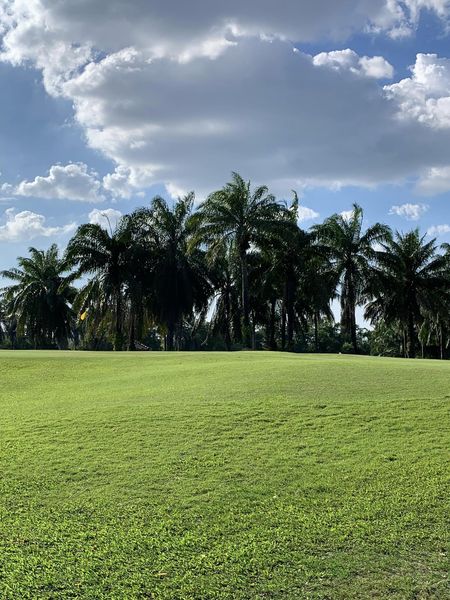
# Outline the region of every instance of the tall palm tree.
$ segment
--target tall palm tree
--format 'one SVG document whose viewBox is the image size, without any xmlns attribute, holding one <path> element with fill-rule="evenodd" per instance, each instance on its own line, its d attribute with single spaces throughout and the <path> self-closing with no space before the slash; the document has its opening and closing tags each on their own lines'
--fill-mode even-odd
<svg viewBox="0 0 450 600">
<path fill-rule="evenodd" d="M 251 245 L 258 247 L 264 247 L 274 235 L 281 234 L 285 223 L 286 208 L 277 203 L 273 195 L 269 194 L 266 186 L 261 186 L 252 191 L 250 182 L 246 182 L 238 173 L 232 173 L 232 180 L 221 189 L 212 193 L 200 207 L 197 215 L 200 239 L 207 244 L 209 248 L 226 240 L 232 244 L 236 252 L 239 262 L 241 281 L 241 301 L 242 339 L 245 347 L 249 348 L 251 344 L 250 312 L 249 299 L 248 268 L 248 255 Z"/>
<path fill-rule="evenodd" d="M 6 312 L 4 307 L 4 303 L 0 297 L 0 343 L 3 343 L 6 332 L 7 327 L 6 325 L 7 319 Z"/>
<path fill-rule="evenodd" d="M 149 208 L 138 209 L 131 218 L 140 223 L 142 230 L 142 243 L 147 244 L 152 256 L 152 270 L 147 293 L 150 309 L 156 321 L 164 327 L 166 335 L 166 350 L 174 350 L 177 329 L 181 328 L 183 318 L 189 316 L 195 308 L 198 312 L 204 308 L 212 291 L 205 259 L 205 253 L 193 240 L 194 225 L 192 221 L 194 194 L 190 193 L 183 198 L 179 198 L 172 209 L 162 197 L 155 197 Z"/>
<path fill-rule="evenodd" d="M 211 314 L 209 329 L 212 334 L 218 334 L 222 336 L 227 350 L 231 350 L 233 341 L 240 336 L 239 307 L 239 292 L 237 288 L 234 275 L 235 263 L 231 245 L 225 241 L 221 244 L 217 244 L 212 252 L 207 253 L 206 258 L 209 270 L 210 277 L 214 292 L 209 307 Z"/>
<path fill-rule="evenodd" d="M 268 248 L 263 251 L 258 253 L 253 253 L 252 260 L 252 268 L 250 272 L 250 281 L 252 289 L 251 300 L 253 312 L 257 313 L 265 330 L 265 346 L 270 350 L 278 350 L 278 332 L 282 330 L 279 322 L 280 318 L 284 286 L 284 274 L 279 267 L 279 262 L 274 262 L 274 253 Z"/>
<path fill-rule="evenodd" d="M 72 337 L 74 324 L 74 313 L 72 309 L 72 303 L 76 295 L 76 291 L 72 284 L 77 275 L 70 273 L 70 265 L 65 258 L 60 258 L 57 245 L 53 244 L 47 251 L 38 250 L 32 246 L 29 250 L 30 257 L 18 257 L 18 268 L 2 271 L 0 275 L 15 282 L 3 289 L 3 296 L 6 314 L 16 320 L 18 333 L 28 335 L 36 347 L 55 342 L 60 349 L 67 346 L 68 339 Z"/>
<path fill-rule="evenodd" d="M 92 276 L 80 293 L 80 304 L 83 310 L 91 305 L 97 309 L 97 318 L 108 316 L 113 330 L 113 342 L 114 350 L 122 350 L 124 345 L 125 285 L 133 268 L 131 236 L 127 220 L 122 219 L 117 225 L 115 229 L 109 231 L 98 224 L 86 224 L 80 226 L 68 245 L 66 253 L 67 261 L 77 269 L 76 274 L 80 276 Z"/>
<path fill-rule="evenodd" d="M 363 209 L 355 203 L 350 215 L 335 214 L 325 220 L 323 224 L 317 225 L 312 228 L 318 244 L 322 247 L 322 251 L 330 258 L 340 289 L 341 313 L 341 329 L 343 334 L 352 344 L 354 352 L 358 353 L 356 322 L 356 306 L 361 303 L 364 287 L 367 277 L 370 263 L 375 257 L 374 246 L 389 239 L 391 230 L 385 225 L 377 223 L 368 228 L 363 233 Z"/>
<path fill-rule="evenodd" d="M 331 302 L 336 296 L 336 292 L 337 282 L 335 273 L 326 257 L 320 255 L 317 251 L 310 253 L 305 262 L 302 272 L 299 286 L 298 303 L 297 311 L 303 313 L 308 319 L 312 321 L 314 334 L 314 344 L 315 352 L 319 352 L 319 325 L 323 318 L 330 322 L 334 322 L 334 317 L 331 307 Z"/>
<path fill-rule="evenodd" d="M 0 295 L 0 343 L 4 343 L 6 339 L 8 339 L 12 349 L 15 349 L 16 345 L 17 329 L 17 320 L 14 315 L 8 314 L 6 302 L 5 302 Z"/>
<path fill-rule="evenodd" d="M 439 315 L 444 315 L 450 305 L 450 283 L 449 262 L 447 256 L 438 253 L 435 238 L 427 242 L 417 229 L 405 234 L 396 232 L 394 239 L 389 239 L 382 244 L 383 251 L 376 253 L 376 263 L 367 290 L 367 295 L 372 298 L 366 309 L 366 317 L 374 323 L 382 321 L 389 325 L 399 323 L 403 330 L 406 341 L 405 346 L 405 355 L 411 358 L 415 357 L 419 330 L 425 319 L 432 315 L 435 323 L 439 320 Z"/>
<path fill-rule="evenodd" d="M 267 259 L 273 277 L 278 279 L 281 304 L 281 322 L 280 326 L 282 350 L 292 350 L 294 342 L 294 330 L 298 320 L 295 308 L 296 300 L 301 275 L 307 255 L 309 244 L 309 236 L 297 225 L 298 217 L 299 200 L 297 194 L 294 190 L 294 198 L 292 204 L 285 212 L 285 223 L 281 234 L 274 238 L 267 251 Z"/>
</svg>

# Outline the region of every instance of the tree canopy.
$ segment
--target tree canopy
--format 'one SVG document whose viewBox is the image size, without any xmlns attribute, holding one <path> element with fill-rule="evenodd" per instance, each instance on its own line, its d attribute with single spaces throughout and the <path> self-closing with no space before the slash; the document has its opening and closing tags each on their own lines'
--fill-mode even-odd
<svg viewBox="0 0 450 600">
<path fill-rule="evenodd" d="M 298 224 L 299 199 L 295 193 L 291 204 L 277 201 L 265 186 L 254 187 L 235 172 L 230 182 L 196 206 L 193 192 L 171 203 L 156 196 L 149 205 L 122 217 L 115 228 L 85 223 L 78 228 L 62 256 L 54 244 L 47 251 L 30 248 L 28 257 L 18 257 L 18 265 L 0 274 L 8 280 L 0 295 L 0 345 L 6 346 L 109 349 L 225 349 L 254 348 L 291 351 L 371 352 L 391 355 L 448 357 L 450 340 L 450 248 L 420 234 L 418 230 L 394 233 L 385 224 L 375 223 L 365 229 L 363 209 L 356 203 L 349 214 L 334 214 L 305 232 Z M 356 309 L 363 306 L 370 330 L 357 326 Z M 335 301 L 340 300 L 340 320 L 335 324 Z"/>
</svg>

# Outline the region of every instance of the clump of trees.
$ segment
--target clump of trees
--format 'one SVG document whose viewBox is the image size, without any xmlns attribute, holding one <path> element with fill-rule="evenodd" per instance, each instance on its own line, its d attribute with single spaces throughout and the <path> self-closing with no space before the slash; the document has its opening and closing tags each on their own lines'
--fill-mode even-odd
<svg viewBox="0 0 450 600">
<path fill-rule="evenodd" d="M 307 231 L 297 226 L 299 201 L 296 193 L 290 206 L 277 201 L 264 185 L 255 189 L 235 172 L 231 181 L 195 208 L 193 192 L 171 205 L 158 196 L 148 206 L 123 217 L 114 229 L 90 223 L 80 226 L 61 256 L 56 245 L 44 252 L 30 247 L 29 256 L 18 258 L 18 266 L 0 274 L 9 281 L 0 295 L 0 345 L 12 347 L 112 349 L 116 350 L 157 349 L 264 349 L 290 351 L 370 353 L 412 357 L 419 356 L 448 357 L 450 341 L 450 251 L 448 245 L 438 246 L 435 240 L 427 240 L 416 230 L 406 233 L 393 232 L 380 222 L 364 229 L 363 209 L 355 204 L 350 216 L 334 215 Z M 357 327 L 356 308 L 365 307 L 365 316 L 374 327 L 370 332 Z M 340 323 L 334 323 L 331 304 L 339 298 L 341 311 Z"/>
</svg>

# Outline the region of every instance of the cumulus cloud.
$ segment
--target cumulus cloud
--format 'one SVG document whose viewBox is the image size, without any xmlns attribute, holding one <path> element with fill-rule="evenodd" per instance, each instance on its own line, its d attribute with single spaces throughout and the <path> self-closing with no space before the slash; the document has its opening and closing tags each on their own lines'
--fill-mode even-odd
<svg viewBox="0 0 450 600">
<path fill-rule="evenodd" d="M 103 179 L 103 186 L 106 191 L 110 192 L 113 197 L 118 197 L 128 199 L 135 195 L 142 196 L 141 189 L 150 185 L 153 181 L 153 173 L 144 168 L 133 168 L 122 165 L 118 165 L 113 173 L 107 174 Z"/>
<path fill-rule="evenodd" d="M 245 0 L 198 0 L 188 3 L 177 0 L 81 0 L 72 0 L 0 0 L 0 16 L 4 31 L 4 58 L 13 62 L 33 61 L 43 70 L 47 85 L 55 92 L 65 79 L 93 58 L 98 51 L 110 54 L 131 46 L 154 56 L 174 56 L 184 61 L 197 56 L 215 57 L 230 46 L 236 38 L 246 35 L 253 35 L 309 42 L 324 38 L 338 40 L 345 39 L 355 32 L 367 31 L 384 32 L 396 37 L 410 33 L 416 27 L 422 9 L 432 10 L 445 21 L 450 11 L 448 0 L 286 0 Z"/>
<path fill-rule="evenodd" d="M 321 215 L 312 209 L 302 205 L 301 204 L 298 208 L 298 222 L 300 223 L 317 218 Z"/>
<path fill-rule="evenodd" d="M 450 131 L 436 131 L 419 121 L 398 119 L 398 104 L 388 99 L 374 77 L 356 76 L 348 69 L 337 70 L 316 65 L 317 59 L 298 51 L 294 53 L 289 43 L 250 38 L 241 41 L 213 61 L 201 56 L 185 64 L 165 58 L 149 61 L 136 50 L 123 50 L 91 65 L 64 85 L 65 94 L 74 102 L 78 122 L 84 127 L 89 144 L 123 167 L 105 183 L 110 189 L 115 186 L 123 195 L 131 194 L 129 169 L 146 171 L 146 184 L 162 182 L 181 189 L 199 189 L 200 195 L 223 182 L 232 170 L 240 169 L 245 177 L 267 181 L 267 173 L 275 173 L 277 178 L 269 182 L 280 194 L 305 184 L 314 185 L 341 186 L 346 184 L 371 185 L 388 181 L 396 181 L 442 162 L 442 157 L 450 147 Z"/>
<path fill-rule="evenodd" d="M 168 190 L 198 190 L 200 196 L 224 182 L 232 170 L 240 169 L 245 177 L 269 183 L 275 192 L 285 194 L 288 189 L 308 185 L 343 186 L 398 181 L 428 169 L 445 167 L 442 157 L 450 150 L 450 127 L 446 127 L 448 96 L 446 59 L 419 56 L 411 77 L 383 89 L 377 80 L 393 77 L 393 68 L 382 56 L 359 56 L 350 49 L 310 56 L 294 50 L 290 41 L 342 40 L 355 31 L 375 31 L 397 36 L 414 28 L 423 9 L 431 10 L 444 20 L 449 16 L 449 3 L 445 0 L 283 0 L 279 2 L 255 0 L 196 0 L 194 4 L 172 0 L 79 0 L 0 0 L 0 19 L 4 29 L 2 58 L 15 64 L 30 63 L 43 71 L 45 86 L 50 93 L 63 95 L 73 103 L 77 122 L 84 128 L 88 143 L 114 161 L 118 168 L 103 179 L 103 188 L 116 197 L 128 198 L 152 183 L 164 184 Z M 47 177 L 24 183 L 25 190 L 48 186 Z M 82 193 L 84 199 L 101 199 L 97 180 L 92 195 Z"/>
<path fill-rule="evenodd" d="M 200 57 L 215 58 L 245 36 L 283 39 L 298 42 L 313 42 L 322 39 L 343 41 L 356 32 L 384 33 L 396 37 L 410 34 L 416 26 L 423 9 L 431 10 L 445 22 L 450 14 L 449 0 L 325 0 L 226 0 L 197 0 L 189 3 L 177 0 L 59 0 L 0 0 L 0 31 L 3 35 L 3 50 L 0 57 L 14 64 L 29 63 L 41 69 L 47 90 L 54 95 L 61 95 L 64 83 L 87 65 L 105 55 L 110 55 L 128 48 L 133 48 L 144 54 L 147 60 L 165 56 L 184 62 Z M 381 56 L 361 60 L 360 71 L 372 77 L 390 77 L 391 69 Z"/>
<path fill-rule="evenodd" d="M 93 224 L 97 224 L 105 228 L 114 230 L 118 222 L 122 216 L 122 213 L 118 210 L 111 208 L 101 210 L 97 209 L 93 209 L 89 214 L 89 223 Z"/>
<path fill-rule="evenodd" d="M 412 221 L 419 220 L 421 216 L 426 213 L 429 207 L 424 204 L 418 204 L 406 203 L 402 205 L 395 205 L 390 208 L 389 214 L 394 215 L 400 216 Z"/>
<path fill-rule="evenodd" d="M 48 176 L 38 176 L 32 181 L 23 181 L 16 186 L 14 193 L 19 196 L 36 197 L 46 199 L 63 199 L 87 202 L 98 202 L 104 200 L 101 191 L 101 184 L 98 180 L 95 172 L 89 170 L 86 164 L 82 163 L 72 163 L 64 166 L 60 165 L 54 165 L 50 168 Z"/>
<path fill-rule="evenodd" d="M 450 225 L 446 224 L 440 224 L 442 225 L 433 226 L 428 229 L 427 232 L 428 235 L 433 237 L 445 235 L 450 233 Z"/>
<path fill-rule="evenodd" d="M 450 58 L 440 58 L 435 54 L 417 54 L 415 65 L 411 67 L 412 76 L 394 84 L 385 87 L 388 96 L 395 101 L 399 108 L 399 114 L 402 119 L 416 120 L 435 128 L 443 128 L 450 129 Z"/>
<path fill-rule="evenodd" d="M 426 196 L 431 196 L 444 193 L 450 191 L 450 166 L 443 167 L 435 167 L 428 170 L 419 180 L 416 186 L 416 191 L 420 194 Z"/>
<path fill-rule="evenodd" d="M 72 233 L 76 227 L 76 223 L 72 223 L 62 226 L 50 226 L 46 224 L 46 216 L 29 211 L 23 211 L 16 213 L 15 208 L 10 208 L 5 211 L 4 220 L 4 224 L 0 224 L 0 241 L 10 242 L 25 241 L 29 241 L 38 237 L 52 237 Z"/>
<path fill-rule="evenodd" d="M 355 74 L 378 79 L 392 79 L 394 72 L 393 66 L 387 60 L 380 56 L 370 57 L 366 56 L 360 57 L 357 53 L 350 49 L 327 52 L 320 53 L 314 56 L 313 61 L 314 65 L 331 68 L 339 71 L 345 69 Z"/>
<path fill-rule="evenodd" d="M 134 189 L 130 182 L 130 169 L 123 166 L 118 166 L 113 173 L 107 174 L 103 179 L 103 187 L 115 197 L 119 197 L 128 199 L 133 195 Z"/>
<path fill-rule="evenodd" d="M 176 199 L 184 197 L 188 192 L 184 189 L 174 184 L 169 182 L 165 186 L 166 191 L 172 199 Z M 199 201 L 199 198 L 197 194 L 197 201 Z"/>
</svg>

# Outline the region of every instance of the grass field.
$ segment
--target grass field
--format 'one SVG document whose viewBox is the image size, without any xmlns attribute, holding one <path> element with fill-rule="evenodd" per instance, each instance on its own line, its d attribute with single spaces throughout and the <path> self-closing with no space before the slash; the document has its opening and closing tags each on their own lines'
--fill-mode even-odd
<svg viewBox="0 0 450 600">
<path fill-rule="evenodd" d="M 128 353 L 0 352 L 0 599 L 52 598 L 205 600 L 214 599 L 450 599 L 448 576 L 450 405 L 450 362 L 258 353 Z"/>
</svg>

